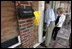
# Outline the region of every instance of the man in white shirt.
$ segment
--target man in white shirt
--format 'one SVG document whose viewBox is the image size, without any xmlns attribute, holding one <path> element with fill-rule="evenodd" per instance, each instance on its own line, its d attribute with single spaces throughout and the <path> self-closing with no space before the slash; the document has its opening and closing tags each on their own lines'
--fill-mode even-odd
<svg viewBox="0 0 72 49">
<path fill-rule="evenodd" d="M 65 20 L 65 15 L 63 13 L 63 9 L 62 8 L 58 8 L 57 11 L 57 16 L 56 14 L 57 17 L 55 21 L 55 26 L 53 30 L 52 37 L 55 41 L 56 39 L 56 37 L 58 32 L 62 26 Z"/>
<path fill-rule="evenodd" d="M 46 6 L 45 17 L 46 29 L 46 33 L 45 46 L 48 47 L 49 46 L 51 39 L 53 29 L 55 26 L 55 21 L 54 23 L 55 19 L 55 15 L 53 10 L 50 6 L 49 3 L 46 3 Z"/>
</svg>

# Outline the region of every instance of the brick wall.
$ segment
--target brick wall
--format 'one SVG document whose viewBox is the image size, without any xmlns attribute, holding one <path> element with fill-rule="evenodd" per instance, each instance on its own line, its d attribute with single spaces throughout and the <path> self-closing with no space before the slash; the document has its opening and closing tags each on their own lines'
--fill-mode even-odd
<svg viewBox="0 0 72 49">
<path fill-rule="evenodd" d="M 34 20 L 33 22 L 34 18 L 26 18 L 24 19 L 18 19 L 19 25 L 20 34 L 22 45 L 23 48 L 28 48 L 29 46 L 31 49 L 34 43 Z M 31 46 L 31 44 L 32 44 L 32 45 Z"/>
<path fill-rule="evenodd" d="M 34 18 L 28 18 L 18 19 L 19 27 L 20 34 L 22 46 L 24 48 L 33 48 L 33 45 L 37 43 L 38 41 L 38 28 L 36 27 L 39 27 L 34 25 L 34 19 L 36 18 L 32 17 Z M 21 8 L 25 8 L 26 5 L 30 5 L 35 9 L 33 10 L 38 10 L 37 5 L 36 7 L 37 3 L 36 1 L 34 5 L 34 1 L 16 1 L 16 8 L 18 8 L 18 3 L 21 3 Z"/>
<path fill-rule="evenodd" d="M 35 11 L 37 11 L 38 10 L 39 2 L 40 1 L 32 1 L 32 5 Z"/>
<path fill-rule="evenodd" d="M 15 11 L 15 7 L 14 2 L 10 1 L 1 1 L 1 43 L 2 43 L 16 37 L 17 36 L 18 36 L 17 23 L 17 21 Z"/>
</svg>

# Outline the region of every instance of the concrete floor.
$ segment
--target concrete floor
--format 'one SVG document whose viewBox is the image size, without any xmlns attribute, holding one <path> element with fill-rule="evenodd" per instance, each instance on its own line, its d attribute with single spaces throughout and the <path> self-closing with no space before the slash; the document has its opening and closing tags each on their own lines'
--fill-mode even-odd
<svg viewBox="0 0 72 49">
<path fill-rule="evenodd" d="M 70 48 L 68 46 L 69 44 L 67 39 L 62 39 L 64 38 L 56 37 L 58 38 L 54 41 L 52 40 L 48 48 Z M 44 42 L 40 44 L 37 48 L 46 48 Z M 22 48 L 21 45 L 17 47 L 15 48 Z"/>
<path fill-rule="evenodd" d="M 58 37 L 57 38 L 55 41 L 51 41 L 51 42 L 48 48 L 69 48 L 68 45 L 68 40 Z M 40 44 L 37 48 L 46 48 L 44 42 Z"/>
</svg>

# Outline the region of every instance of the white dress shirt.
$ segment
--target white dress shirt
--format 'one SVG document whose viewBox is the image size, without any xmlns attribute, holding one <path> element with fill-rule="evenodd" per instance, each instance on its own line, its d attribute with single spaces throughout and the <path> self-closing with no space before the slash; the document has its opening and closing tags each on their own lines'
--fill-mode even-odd
<svg viewBox="0 0 72 49">
<path fill-rule="evenodd" d="M 55 21 L 55 16 L 54 12 L 52 8 L 51 9 L 49 5 L 48 8 L 45 12 L 45 24 L 46 22 L 48 27 L 51 21 Z"/>
</svg>

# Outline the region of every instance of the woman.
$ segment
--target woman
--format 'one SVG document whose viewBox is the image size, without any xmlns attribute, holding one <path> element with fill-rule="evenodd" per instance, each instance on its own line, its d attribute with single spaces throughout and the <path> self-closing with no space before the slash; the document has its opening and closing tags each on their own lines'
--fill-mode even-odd
<svg viewBox="0 0 72 49">
<path fill-rule="evenodd" d="M 62 8 L 58 8 L 57 11 L 57 17 L 55 21 L 55 26 L 52 33 L 52 38 L 55 40 L 58 32 L 62 26 L 63 22 L 64 24 L 65 19 L 65 15 L 63 13 L 63 9 Z"/>
</svg>

